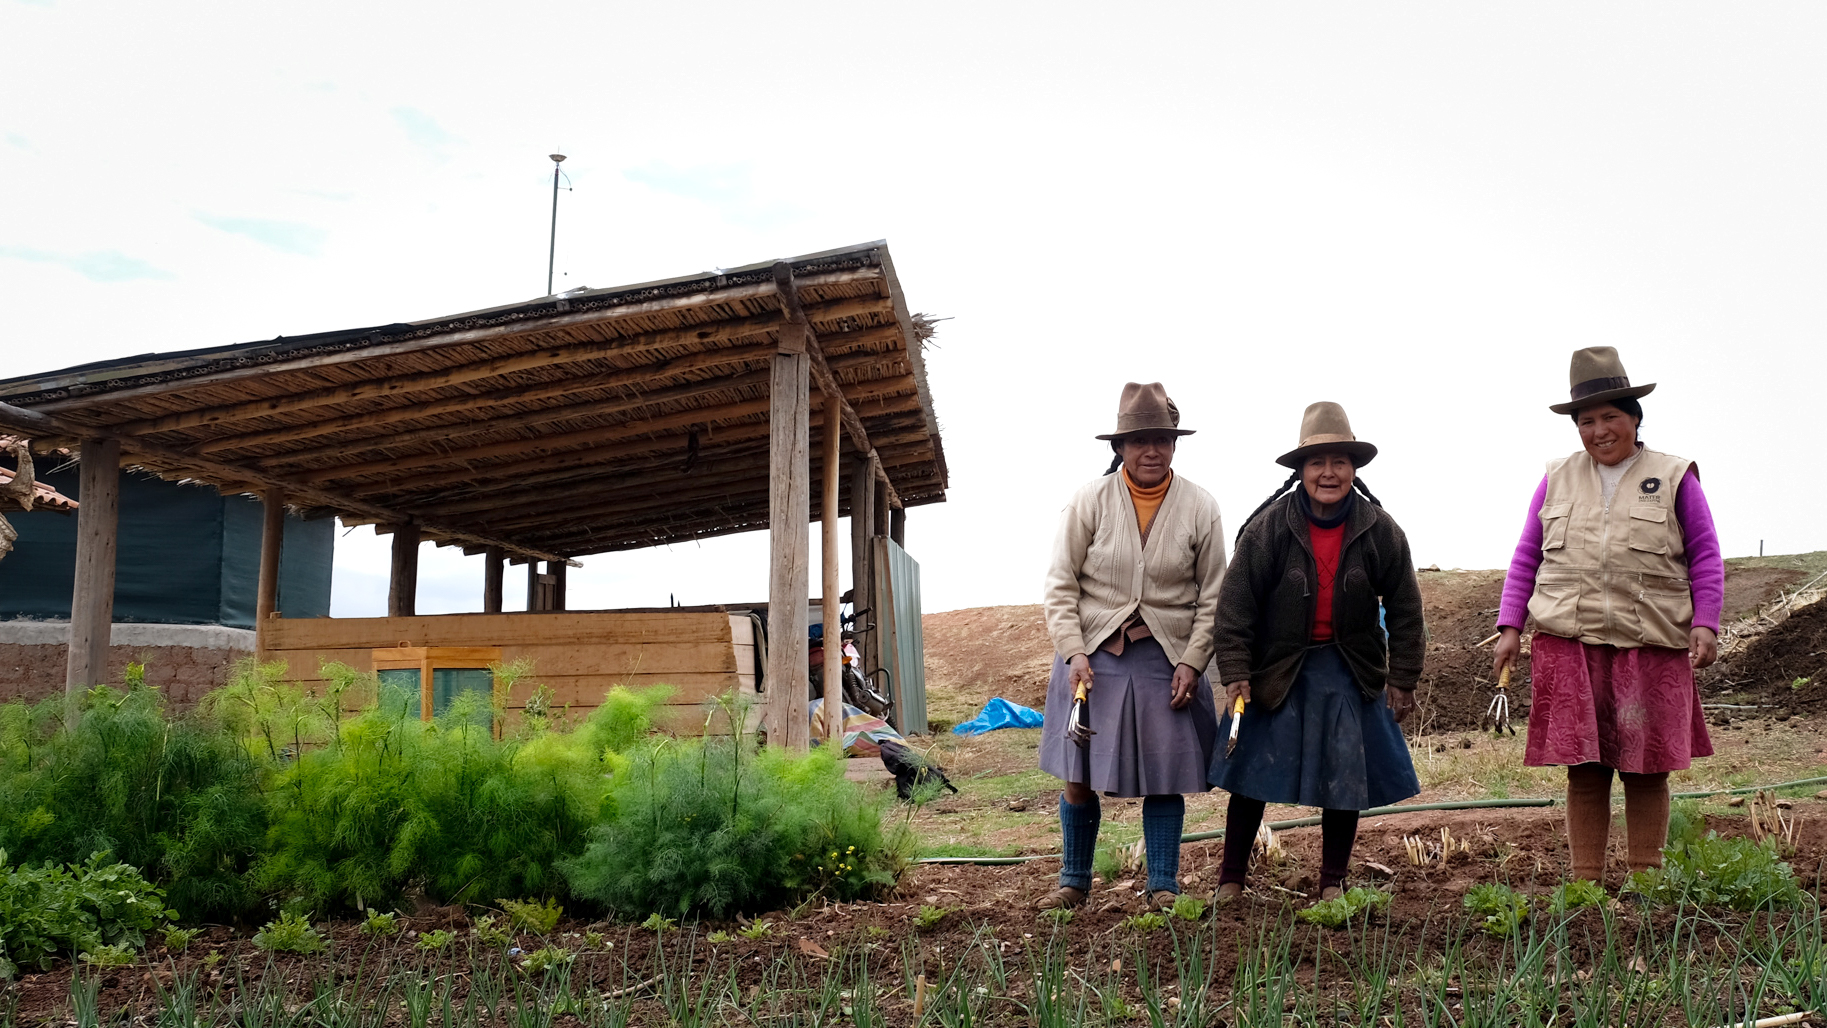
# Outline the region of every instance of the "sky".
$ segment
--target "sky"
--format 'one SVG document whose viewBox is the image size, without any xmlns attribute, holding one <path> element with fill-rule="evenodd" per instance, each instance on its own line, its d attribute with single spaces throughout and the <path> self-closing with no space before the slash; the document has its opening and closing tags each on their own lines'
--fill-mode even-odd
<svg viewBox="0 0 1827 1028">
<path fill-rule="evenodd" d="M 1647 444 L 1698 461 L 1728 556 L 1827 549 L 1827 479 L 1809 472 L 1807 432 L 1826 375 L 1827 7 L 1811 3 L 697 4 L 169 3 L 0 0 L 0 376 L 33 373 L 95 360 L 446 315 L 544 295 L 554 151 L 567 154 L 557 240 L 558 288 L 606 287 L 887 239 L 911 309 L 948 317 L 926 358 L 951 473 L 948 503 L 909 511 L 907 533 L 928 610 L 1037 601 L 1059 509 L 1075 488 L 1101 471 L 1122 383 L 1162 380 L 1196 433 L 1181 442 L 1175 471 L 1216 495 L 1231 530 L 1277 484 L 1307 403 L 1334 399 L 1381 454 L 1362 474 L 1407 533 L 1419 565 L 1502 567 L 1546 462 L 1578 448 L 1575 426 L 1546 407 L 1566 398 L 1569 354 L 1584 345 L 1618 346 L 1633 381 L 1659 383 L 1644 403 Z M 586 556 L 568 583 L 572 608 L 751 601 L 766 595 L 766 533 L 648 551 Z M 361 527 L 338 537 L 333 614 L 383 613 L 388 541 Z M 421 612 L 480 609 L 481 559 L 427 546 L 420 569 Z"/>
</svg>

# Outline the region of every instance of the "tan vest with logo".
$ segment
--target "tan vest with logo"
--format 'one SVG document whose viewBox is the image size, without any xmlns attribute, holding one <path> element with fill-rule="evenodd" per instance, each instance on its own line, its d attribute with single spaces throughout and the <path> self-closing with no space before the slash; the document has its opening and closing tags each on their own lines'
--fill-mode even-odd
<svg viewBox="0 0 1827 1028">
<path fill-rule="evenodd" d="M 1543 558 L 1528 609 L 1541 631 L 1585 643 L 1630 648 L 1649 646 L 1687 649 L 1693 609 L 1683 534 L 1674 508 L 1676 492 L 1692 462 L 1644 448 L 1624 476 L 1607 507 L 1596 461 L 1583 450 L 1548 465 L 1547 488 L 1540 514 L 1543 525 Z"/>
</svg>

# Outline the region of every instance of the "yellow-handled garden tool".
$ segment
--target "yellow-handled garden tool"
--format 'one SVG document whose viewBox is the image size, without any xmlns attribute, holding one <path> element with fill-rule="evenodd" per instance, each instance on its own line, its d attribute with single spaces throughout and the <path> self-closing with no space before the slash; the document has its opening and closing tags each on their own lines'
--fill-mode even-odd
<svg viewBox="0 0 1827 1028">
<path fill-rule="evenodd" d="M 1087 684 L 1081 681 L 1076 688 L 1074 701 L 1069 713 L 1066 735 L 1082 749 L 1088 747 L 1092 735 L 1097 734 L 1089 727 L 1087 705 Z"/>
<path fill-rule="evenodd" d="M 1237 745 L 1240 729 L 1241 717 L 1247 701 L 1244 696 L 1240 695 L 1234 700 L 1232 707 L 1232 723 L 1225 749 L 1225 755 L 1227 759 L 1232 756 Z"/>
<path fill-rule="evenodd" d="M 1484 720 L 1489 722 L 1495 735 L 1502 736 L 1506 731 L 1513 736 L 1515 732 L 1510 719 L 1510 703 L 1507 691 L 1507 686 L 1511 675 L 1512 665 L 1506 664 L 1501 671 L 1495 694 L 1487 710 Z"/>
</svg>

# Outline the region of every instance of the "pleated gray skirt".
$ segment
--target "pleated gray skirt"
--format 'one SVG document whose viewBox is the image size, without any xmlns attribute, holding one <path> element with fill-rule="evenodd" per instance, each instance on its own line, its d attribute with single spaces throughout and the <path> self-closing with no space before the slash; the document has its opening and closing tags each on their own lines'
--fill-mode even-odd
<svg viewBox="0 0 1827 1028">
<path fill-rule="evenodd" d="M 1096 792 L 1120 798 L 1208 791 L 1206 776 L 1217 735 L 1217 721 L 1210 682 L 1201 674 L 1192 701 L 1180 711 L 1171 708 L 1173 666 L 1156 640 L 1148 638 L 1127 644 L 1121 657 L 1100 650 L 1088 655 L 1094 682 L 1087 701 L 1090 726 L 1096 731 L 1086 749 L 1075 744 L 1064 734 L 1074 698 L 1065 661 L 1056 655 L 1049 684 L 1039 754 L 1041 769 L 1067 782 L 1088 783 Z"/>
</svg>

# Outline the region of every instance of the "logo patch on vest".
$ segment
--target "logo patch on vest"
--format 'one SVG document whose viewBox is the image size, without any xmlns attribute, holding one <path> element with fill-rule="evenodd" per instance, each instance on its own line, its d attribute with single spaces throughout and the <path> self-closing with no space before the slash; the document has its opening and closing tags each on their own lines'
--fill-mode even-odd
<svg viewBox="0 0 1827 1028">
<path fill-rule="evenodd" d="M 1656 477 L 1650 477 L 1642 480 L 1640 484 L 1640 490 L 1642 494 L 1647 495 L 1657 494 L 1661 486 L 1661 480 Z"/>
</svg>

